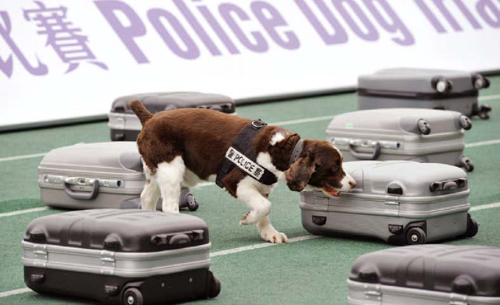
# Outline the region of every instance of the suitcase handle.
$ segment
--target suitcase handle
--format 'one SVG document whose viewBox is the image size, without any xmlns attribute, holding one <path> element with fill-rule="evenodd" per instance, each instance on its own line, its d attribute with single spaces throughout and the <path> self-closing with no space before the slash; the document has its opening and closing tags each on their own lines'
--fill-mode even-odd
<svg viewBox="0 0 500 305">
<path fill-rule="evenodd" d="M 374 147 L 374 151 L 371 153 L 367 153 L 357 152 L 352 144 L 349 144 L 349 148 L 350 152 L 356 159 L 363 160 L 375 160 L 379 157 L 381 150 L 381 146 L 379 142 L 376 142 Z"/>
<path fill-rule="evenodd" d="M 73 191 L 70 187 L 70 184 L 65 181 L 64 184 L 64 189 L 67 195 L 73 199 L 78 200 L 92 200 L 96 198 L 99 193 L 99 189 L 100 185 L 99 186 L 99 182 L 97 179 L 90 183 L 92 184 L 93 188 L 91 192 L 77 192 Z"/>
</svg>

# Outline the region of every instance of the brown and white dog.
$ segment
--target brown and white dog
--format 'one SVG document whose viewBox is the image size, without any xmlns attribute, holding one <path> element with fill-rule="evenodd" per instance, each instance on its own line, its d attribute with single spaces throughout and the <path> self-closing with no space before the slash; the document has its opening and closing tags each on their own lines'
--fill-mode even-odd
<svg viewBox="0 0 500 305">
<path fill-rule="evenodd" d="M 142 208 L 154 210 L 159 195 L 163 196 L 162 208 L 164 212 L 179 213 L 178 202 L 182 186 L 193 187 L 202 180 L 214 180 L 226 152 L 242 129 L 252 121 L 212 110 L 196 109 L 181 109 L 161 112 L 153 115 L 138 101 L 133 101 L 130 105 L 144 126 L 137 140 L 139 150 L 145 164 L 146 184 L 141 196 Z M 341 191 L 347 191 L 355 186 L 355 181 L 342 170 L 342 156 L 334 146 L 325 141 L 315 140 L 304 140 L 302 151 L 294 163 L 290 164 L 291 156 L 295 146 L 300 139 L 299 135 L 276 126 L 265 126 L 254 139 L 254 146 L 258 164 L 270 171 L 281 181 L 285 178 L 288 186 L 292 191 L 301 191 L 305 189 L 320 189 L 329 196 L 338 196 Z M 280 243 L 288 241 L 286 235 L 276 230 L 272 225 L 269 217 L 271 206 L 268 196 L 277 184 L 269 186 L 259 182 L 235 167 L 223 178 L 223 184 L 229 193 L 247 205 L 250 211 L 244 215 L 239 223 L 245 225 L 256 224 L 262 238 L 273 243 Z"/>
</svg>

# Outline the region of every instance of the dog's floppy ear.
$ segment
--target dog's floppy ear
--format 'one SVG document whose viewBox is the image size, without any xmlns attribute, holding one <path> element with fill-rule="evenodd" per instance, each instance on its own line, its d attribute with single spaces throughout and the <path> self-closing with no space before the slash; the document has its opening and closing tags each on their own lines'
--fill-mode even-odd
<svg viewBox="0 0 500 305">
<path fill-rule="evenodd" d="M 287 184 L 290 190 L 299 192 L 304 189 L 315 170 L 314 160 L 312 150 L 308 149 L 293 163 L 287 171 L 285 171 L 285 177 L 287 181 Z"/>
</svg>

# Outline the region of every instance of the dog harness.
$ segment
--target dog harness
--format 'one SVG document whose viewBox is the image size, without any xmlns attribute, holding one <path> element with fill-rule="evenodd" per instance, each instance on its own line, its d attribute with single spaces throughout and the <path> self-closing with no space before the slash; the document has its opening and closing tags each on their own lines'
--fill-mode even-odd
<svg viewBox="0 0 500 305">
<path fill-rule="evenodd" d="M 255 137 L 267 124 L 259 119 L 258 121 L 253 121 L 242 129 L 227 151 L 217 174 L 216 183 L 219 187 L 224 188 L 223 179 L 235 166 L 254 179 L 266 185 L 271 185 L 277 182 L 277 177 L 270 171 L 256 163 L 256 157 L 253 140 Z"/>
</svg>

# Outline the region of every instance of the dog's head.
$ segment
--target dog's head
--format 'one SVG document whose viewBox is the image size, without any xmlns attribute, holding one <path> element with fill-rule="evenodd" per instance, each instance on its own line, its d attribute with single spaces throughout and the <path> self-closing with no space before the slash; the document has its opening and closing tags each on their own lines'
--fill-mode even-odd
<svg viewBox="0 0 500 305">
<path fill-rule="evenodd" d="M 325 141 L 311 140 L 304 141 L 304 148 L 298 159 L 295 161 L 285 173 L 288 187 L 294 191 L 301 191 L 305 189 L 317 189 L 322 191 L 329 196 L 333 196 L 338 197 L 342 191 L 348 191 L 356 185 L 355 181 L 349 174 L 345 173 L 342 167 L 343 158 L 339 150 L 329 143 Z"/>
</svg>

